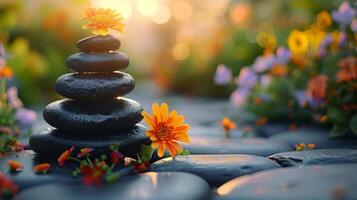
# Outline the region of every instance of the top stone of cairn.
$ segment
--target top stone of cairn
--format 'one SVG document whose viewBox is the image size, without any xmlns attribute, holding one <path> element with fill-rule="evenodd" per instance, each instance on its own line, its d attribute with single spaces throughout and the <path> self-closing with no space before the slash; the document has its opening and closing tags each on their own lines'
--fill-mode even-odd
<svg viewBox="0 0 357 200">
<path fill-rule="evenodd" d="M 111 35 L 107 35 L 103 36 L 99 35 L 95 35 L 95 36 L 88 37 L 81 40 L 77 42 L 77 46 L 81 51 L 86 53 L 97 52 L 106 52 L 113 51 L 119 49 L 121 44 L 119 39 L 118 39 Z"/>
</svg>

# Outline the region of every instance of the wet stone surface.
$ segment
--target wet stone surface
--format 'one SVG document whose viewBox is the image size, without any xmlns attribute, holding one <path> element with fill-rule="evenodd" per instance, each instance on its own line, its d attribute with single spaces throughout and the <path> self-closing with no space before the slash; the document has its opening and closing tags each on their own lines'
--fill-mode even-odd
<svg viewBox="0 0 357 200">
<path fill-rule="evenodd" d="M 269 156 L 276 153 L 289 151 L 293 149 L 289 147 L 289 146 L 270 141 L 266 139 L 262 138 L 233 138 L 229 139 L 223 138 L 215 138 L 199 136 L 192 136 L 190 144 L 184 145 L 183 144 L 184 148 L 189 150 L 191 154 L 247 154 L 261 156 Z"/>
<path fill-rule="evenodd" d="M 268 158 L 276 162 L 283 167 L 287 167 L 305 165 L 320 164 L 353 163 L 357 163 L 357 149 L 318 149 L 320 150 L 300 151 L 286 152 L 275 154 Z"/>
<path fill-rule="evenodd" d="M 155 172 L 176 171 L 186 172 L 198 175 L 204 179 L 212 186 L 219 186 L 228 181 L 240 176 L 251 174 L 255 172 L 280 167 L 276 163 L 266 158 L 250 155 L 238 155 L 231 154 L 233 155 L 197 155 L 179 156 L 174 159 L 172 157 L 160 160 L 154 163 L 150 166 L 150 170 Z"/>
<path fill-rule="evenodd" d="M 100 35 L 95 35 L 97 36 L 93 36 L 85 38 L 77 42 L 77 47 L 82 51 L 87 53 L 90 52 L 103 52 L 112 51 L 120 48 L 121 43 L 120 43 L 119 39 L 118 39 L 111 35 L 102 36 Z"/>
<path fill-rule="evenodd" d="M 121 132 L 117 132 L 116 134 L 101 132 L 98 134 L 91 134 L 79 133 L 75 135 L 66 133 L 61 130 L 53 129 L 49 129 L 40 133 L 34 134 L 31 137 L 29 142 L 30 144 L 30 148 L 41 155 L 59 155 L 65 150 L 75 146 L 76 148 L 91 147 L 95 149 L 95 152 L 92 154 L 100 154 L 109 150 L 109 146 L 113 144 L 119 144 L 119 149 L 124 155 L 136 157 L 137 152 L 139 152 L 141 145 L 149 145 L 150 143 L 149 139 L 145 135 L 145 128 L 141 125 L 137 125 L 134 129 L 126 131 Z"/>
<path fill-rule="evenodd" d="M 299 129 L 294 131 L 290 131 L 288 132 L 275 135 L 269 138 L 272 141 L 282 143 L 282 144 L 286 144 L 292 147 L 293 147 L 297 144 L 303 143 L 307 144 L 311 143 L 316 145 L 316 148 L 320 149 L 329 148 L 344 148 L 357 147 L 357 139 L 333 139 L 329 137 L 329 133 L 328 130 L 317 129 L 313 128 L 306 128 L 302 129 Z"/>
<path fill-rule="evenodd" d="M 73 54 L 67 58 L 67 66 L 73 70 L 77 72 L 111 72 L 119 70 L 124 69 L 129 65 L 129 60 L 127 56 L 123 53 L 119 52 L 109 52 L 107 53 L 89 53 L 91 54 L 81 53 Z"/>
<path fill-rule="evenodd" d="M 57 128 L 67 132 L 100 132 L 124 130 L 133 127 L 143 119 L 142 114 L 141 116 L 142 109 L 141 105 L 137 102 L 133 100 L 125 98 L 119 98 L 100 102 L 89 102 L 74 100 L 69 100 L 69 99 L 57 101 L 50 104 L 44 109 L 43 116 L 46 122 Z"/>
<path fill-rule="evenodd" d="M 218 195 L 214 200 L 235 200 L 239 199 L 270 200 L 299 200 L 303 199 L 326 200 L 335 200 L 344 199 L 342 200 L 356 199 L 357 195 L 357 190 L 354 188 L 357 183 L 357 175 L 355 172 L 357 168 L 357 164 L 337 164 L 335 165 L 314 165 L 295 168 L 282 168 L 259 172 L 255 174 L 237 178 L 223 185 L 217 190 Z"/>
<path fill-rule="evenodd" d="M 106 200 L 116 200 L 120 199 L 131 200 L 139 200 L 143 199 L 148 200 L 182 200 L 180 199 L 191 200 L 208 199 L 211 195 L 210 187 L 205 181 L 198 176 L 186 173 L 176 172 L 168 172 L 158 173 L 150 172 L 137 176 L 131 176 L 121 177 L 118 182 L 108 185 L 97 186 L 69 185 L 52 184 L 43 186 L 35 187 L 22 192 L 15 196 L 14 200 L 27 200 L 31 199 L 42 200 L 93 200 L 105 199 Z"/>
<path fill-rule="evenodd" d="M 94 100 L 107 99 L 111 99 L 116 97 L 123 96 L 133 90 L 135 85 L 135 82 L 132 76 L 128 74 L 120 72 L 112 72 L 114 73 L 92 74 L 80 74 L 72 73 L 63 75 L 58 78 L 55 85 L 55 89 L 57 93 L 65 97 L 73 99 Z"/>
<path fill-rule="evenodd" d="M 81 183 L 81 180 L 71 178 L 70 173 L 71 175 L 71 170 L 64 168 L 58 167 L 56 163 L 51 163 L 51 168 L 49 174 L 37 174 L 33 171 L 33 167 L 38 164 L 45 162 L 48 162 L 48 160 L 42 159 L 36 156 L 36 154 L 32 151 L 28 150 L 15 153 L 17 152 L 10 153 L 5 155 L 5 157 L 0 158 L 0 171 L 4 173 L 6 177 L 11 178 L 18 186 L 20 190 L 24 190 L 31 187 L 53 183 L 59 183 L 63 184 L 74 183 Z M 19 172 L 13 172 L 9 171 L 9 168 L 7 162 L 9 160 L 15 160 L 21 162 L 25 168 Z"/>
</svg>

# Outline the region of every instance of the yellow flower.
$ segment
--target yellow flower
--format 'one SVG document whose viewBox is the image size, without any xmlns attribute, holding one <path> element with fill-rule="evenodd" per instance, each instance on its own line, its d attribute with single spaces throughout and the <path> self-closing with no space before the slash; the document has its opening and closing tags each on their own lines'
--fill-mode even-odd
<svg viewBox="0 0 357 200">
<path fill-rule="evenodd" d="M 296 151 L 304 151 L 306 146 L 306 144 L 305 143 L 301 143 L 296 145 L 295 144 Z"/>
<path fill-rule="evenodd" d="M 83 19 L 91 21 L 91 23 L 83 25 L 83 29 L 93 29 L 92 32 L 93 34 L 106 35 L 108 34 L 110 28 L 111 29 L 124 33 L 124 28 L 125 26 L 123 22 L 124 19 L 121 14 L 116 12 L 115 10 L 109 9 L 100 8 L 98 9 L 92 8 L 88 8 L 84 13 Z"/>
<path fill-rule="evenodd" d="M 332 19 L 329 13 L 325 10 L 323 11 L 322 11 L 318 14 L 317 19 L 317 24 L 323 28 L 327 28 L 331 26 L 332 22 Z"/>
<path fill-rule="evenodd" d="M 173 158 L 174 157 L 183 150 L 179 142 L 188 143 L 190 140 L 188 132 L 190 127 L 188 124 L 184 124 L 185 117 L 182 115 L 178 115 L 178 112 L 175 110 L 169 112 L 168 106 L 165 102 L 160 105 L 155 102 L 152 106 L 153 114 L 151 114 L 143 110 L 142 115 L 144 116 L 144 120 L 148 125 L 150 129 L 146 134 L 152 142 L 151 146 L 154 148 L 158 148 L 158 156 L 163 158 L 165 148 Z"/>
<path fill-rule="evenodd" d="M 294 55 L 301 55 L 306 53 L 308 49 L 309 44 L 307 35 L 303 32 L 298 30 L 293 30 L 290 34 L 288 38 L 288 45 L 291 51 Z"/>
</svg>

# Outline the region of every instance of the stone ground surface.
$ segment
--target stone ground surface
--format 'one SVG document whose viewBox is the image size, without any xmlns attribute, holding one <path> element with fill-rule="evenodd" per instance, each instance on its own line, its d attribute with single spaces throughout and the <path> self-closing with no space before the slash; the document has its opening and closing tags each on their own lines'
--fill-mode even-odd
<svg viewBox="0 0 357 200">
<path fill-rule="evenodd" d="M 43 161 L 31 151 L 9 154 L 0 159 L 0 170 L 10 177 L 19 185 L 21 190 L 14 199 L 18 200 L 55 199 L 168 199 L 263 199 L 357 199 L 357 194 L 355 189 L 357 164 L 356 151 L 357 141 L 352 139 L 338 140 L 331 140 L 326 131 L 318 129 L 308 128 L 289 131 L 286 124 L 271 124 L 253 129 L 253 133 L 245 137 L 242 130 L 246 122 L 254 122 L 254 116 L 247 112 L 234 108 L 225 100 L 190 98 L 179 96 L 164 96 L 154 87 L 150 84 L 139 82 L 134 90 L 127 96 L 142 104 L 143 108 L 151 113 L 151 103 L 156 102 L 167 102 L 171 109 L 177 109 L 179 113 L 186 115 L 186 122 L 191 125 L 191 143 L 184 146 L 191 151 L 191 155 L 178 157 L 174 160 L 170 158 L 161 160 L 157 156 L 150 170 L 155 172 L 146 173 L 139 176 L 123 176 L 117 183 L 95 187 L 88 187 L 81 184 L 80 179 L 72 179 L 69 174 L 70 170 L 58 167 L 56 163 L 52 163 L 53 168 L 48 175 L 38 175 L 32 172 L 32 168 L 35 164 Z M 238 129 L 233 131 L 230 139 L 224 138 L 219 122 L 225 115 L 239 122 Z M 6 163 L 10 159 L 21 161 L 25 166 L 24 171 L 15 174 L 9 172 Z M 316 150 L 299 152 L 294 152 L 294 144 L 303 143 L 316 143 Z M 35 132 L 42 131 L 49 127 L 41 117 L 33 128 Z M 28 144 L 27 139 L 23 139 L 24 144 Z"/>
</svg>

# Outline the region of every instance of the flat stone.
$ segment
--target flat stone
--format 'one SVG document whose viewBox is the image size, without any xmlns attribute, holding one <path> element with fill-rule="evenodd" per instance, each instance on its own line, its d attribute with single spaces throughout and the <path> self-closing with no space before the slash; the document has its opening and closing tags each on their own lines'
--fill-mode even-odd
<svg viewBox="0 0 357 200">
<path fill-rule="evenodd" d="M 235 178 L 241 176 L 264 170 L 269 169 L 276 168 L 280 166 L 267 158 L 250 155 L 236 154 L 231 155 L 198 155 L 178 156 L 175 158 L 168 158 L 160 160 L 154 163 L 150 166 L 150 170 L 155 172 L 176 171 L 186 172 L 198 175 L 204 179 L 212 186 L 219 186 L 226 182 Z"/>
<path fill-rule="evenodd" d="M 357 183 L 357 173 L 356 175 L 357 164 L 338 164 L 334 165 L 315 165 L 293 168 L 284 168 L 269 170 L 246 176 L 234 179 L 217 189 L 219 196 L 214 199 L 229 200 L 246 199 L 263 200 L 295 200 L 308 199 L 319 200 L 343 200 L 349 200 L 356 199 L 357 195 L 356 185 Z"/>
<path fill-rule="evenodd" d="M 85 38 L 77 42 L 77 47 L 82 51 L 87 53 L 92 52 L 104 52 L 113 51 L 119 49 L 121 44 L 119 39 L 111 35 L 102 36 L 100 35 L 95 35 L 97 36 L 93 36 Z"/>
<path fill-rule="evenodd" d="M 275 154 L 268 158 L 276 162 L 283 167 L 287 167 L 304 165 L 321 164 L 327 164 L 350 163 L 357 163 L 357 149 L 317 149 L 319 150 L 300 151 L 286 152 Z"/>
<path fill-rule="evenodd" d="M 73 70 L 77 72 L 111 72 L 119 70 L 124 69 L 129 65 L 129 61 L 127 56 L 123 53 L 119 52 L 109 52 L 107 53 L 90 53 L 88 54 L 84 53 L 80 53 L 74 54 L 68 57 L 67 60 L 67 66 Z"/>
<path fill-rule="evenodd" d="M 184 145 L 183 144 L 184 148 L 189 150 L 191 154 L 247 154 L 261 156 L 268 156 L 276 153 L 289 151 L 293 149 L 286 145 L 275 142 L 273 142 L 263 138 L 233 138 L 229 139 L 223 138 L 216 138 L 197 136 L 192 136 L 190 144 Z"/>
<path fill-rule="evenodd" d="M 141 113 L 143 109 L 139 103 L 133 100 L 125 98 L 117 98 L 115 99 L 98 102 L 90 102 L 67 99 L 53 102 L 46 107 L 43 112 L 43 116 L 46 122 L 57 128 L 67 132 L 100 132 L 124 130 L 133 127 L 143 119 Z"/>
<path fill-rule="evenodd" d="M 100 154 L 108 151 L 110 145 L 114 144 L 118 144 L 120 150 L 124 155 L 136 157 L 137 153 L 140 151 L 141 145 L 149 145 L 150 141 L 145 134 L 146 128 L 143 126 L 138 124 L 133 130 L 119 132 L 115 135 L 109 135 L 99 131 L 97 135 L 81 133 L 79 134 L 66 134 L 64 131 L 56 129 L 49 129 L 40 133 L 34 134 L 31 136 L 29 141 L 31 149 L 42 156 L 43 155 L 53 155 L 57 156 L 67 149 L 71 148 L 73 145 L 77 148 L 90 147 L 94 148 L 96 154 Z"/>
<path fill-rule="evenodd" d="M 150 172 L 136 176 L 131 176 L 121 177 L 117 182 L 107 185 L 94 186 L 72 185 L 64 185 L 54 184 L 32 188 L 25 191 L 21 192 L 15 196 L 14 200 L 27 200 L 29 199 L 44 200 L 52 199 L 50 200 L 97 200 L 101 199 L 110 200 L 116 200 L 120 199 L 131 200 L 183 200 L 181 199 L 190 200 L 207 199 L 210 197 L 211 193 L 209 185 L 202 179 L 196 175 L 179 172 L 170 172 L 158 173 Z"/>
<path fill-rule="evenodd" d="M 72 73 L 63 75 L 58 78 L 55 85 L 55 89 L 57 93 L 65 97 L 75 99 L 86 99 L 84 100 L 93 99 L 111 99 L 116 97 L 123 96 L 133 90 L 135 86 L 135 82 L 132 76 L 128 74 L 120 72 L 114 72 L 112 73 L 90 74 L 82 74 Z"/>
<path fill-rule="evenodd" d="M 282 133 L 289 131 L 289 124 L 283 123 L 269 123 L 263 126 L 256 126 L 255 131 L 257 135 L 257 136 L 262 137 L 268 137 Z"/>
<path fill-rule="evenodd" d="M 76 179 L 71 178 L 70 174 L 72 173 L 70 169 L 58 167 L 58 165 L 54 163 L 50 162 L 51 165 L 50 172 L 46 174 L 36 174 L 33 170 L 34 166 L 41 163 L 48 162 L 47 160 L 44 160 L 36 156 L 34 152 L 30 150 L 25 151 L 8 153 L 3 157 L 0 158 L 0 171 L 5 174 L 5 176 L 10 178 L 14 183 L 18 185 L 19 189 L 22 190 L 26 189 L 30 187 L 52 183 L 61 183 L 65 184 L 72 183 L 77 183 L 81 181 Z M 24 167 L 23 171 L 17 172 L 13 172 L 9 171 L 9 168 L 7 162 L 9 160 L 15 160 L 20 162 Z"/>
<path fill-rule="evenodd" d="M 273 136 L 269 138 L 272 141 L 281 143 L 286 144 L 294 148 L 295 145 L 298 144 L 302 143 L 309 144 L 315 144 L 317 149 L 334 148 L 342 148 L 357 147 L 357 140 L 352 138 L 348 139 L 333 139 L 329 137 L 329 133 L 328 130 L 319 129 L 311 128 L 303 128 L 294 131 L 290 131 L 276 135 Z"/>
</svg>

